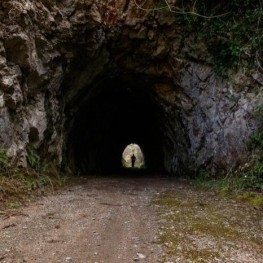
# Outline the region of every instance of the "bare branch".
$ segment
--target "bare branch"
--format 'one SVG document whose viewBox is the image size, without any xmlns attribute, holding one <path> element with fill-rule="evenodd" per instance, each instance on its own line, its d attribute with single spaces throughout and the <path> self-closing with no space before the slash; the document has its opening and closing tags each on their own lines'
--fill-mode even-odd
<svg viewBox="0 0 263 263">
<path fill-rule="evenodd" d="M 137 0 L 133 0 L 135 5 L 141 10 L 146 11 L 155 11 L 162 10 L 167 8 L 167 6 L 162 7 L 158 8 L 153 8 L 151 9 L 152 8 L 147 9 L 149 8 L 144 8 L 142 7 L 144 4 L 141 6 L 137 3 Z M 145 3 L 147 0 L 144 2 Z"/>
<path fill-rule="evenodd" d="M 173 13 L 182 14 L 189 14 L 204 18 L 209 19 L 222 17 L 230 14 L 231 12 L 224 13 L 219 15 L 209 16 L 202 15 L 198 13 L 194 12 L 177 11 L 172 10 L 174 11 L 170 11 Z"/>
<path fill-rule="evenodd" d="M 193 11 L 184 11 L 181 9 L 177 8 L 178 11 L 172 9 L 172 8 L 168 2 L 167 0 L 164 0 L 166 5 L 162 7 L 156 8 L 145 8 L 141 7 L 146 3 L 144 1 L 144 4 L 142 6 L 137 3 L 137 0 L 133 0 L 135 5 L 141 10 L 146 11 L 156 11 L 163 10 L 168 8 L 171 13 L 187 15 L 188 14 L 193 15 L 207 19 L 217 18 L 225 16 L 230 14 L 231 12 L 224 13 L 219 15 L 208 16 L 199 14 L 194 11 L 197 0 L 195 0 L 193 8 Z"/>
<path fill-rule="evenodd" d="M 194 0 L 196 1 L 194 2 L 192 12 L 195 12 L 195 8 L 197 1 L 198 0 Z"/>
<path fill-rule="evenodd" d="M 167 0 L 164 0 L 170 12 L 172 12 L 172 10 L 170 6 L 170 5 Z"/>
</svg>

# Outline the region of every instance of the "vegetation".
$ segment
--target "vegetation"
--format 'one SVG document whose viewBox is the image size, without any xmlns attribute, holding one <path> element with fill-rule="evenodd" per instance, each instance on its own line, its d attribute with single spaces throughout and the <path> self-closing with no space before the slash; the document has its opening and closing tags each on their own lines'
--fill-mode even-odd
<svg viewBox="0 0 263 263">
<path fill-rule="evenodd" d="M 216 178 L 199 176 L 194 180 L 194 184 L 198 186 L 207 189 L 214 190 L 222 195 L 226 195 L 231 196 L 241 201 L 247 202 L 254 206 L 259 207 L 263 207 L 263 181 L 262 176 L 263 168 L 263 164 L 259 162 L 255 162 L 254 167 L 247 166 L 243 172 L 241 172 L 238 170 L 234 173 L 232 173 L 227 176 L 223 178 Z"/>
<path fill-rule="evenodd" d="M 212 55 L 214 67 L 217 73 L 221 75 L 227 76 L 229 69 L 236 69 L 242 66 L 253 66 L 262 69 L 263 45 L 263 1 L 257 0 L 225 0 L 221 1 L 215 0 L 180 0 L 175 2 L 175 4 L 168 4 L 172 1 L 158 0 L 155 6 L 156 10 L 173 12 L 175 14 L 177 22 L 181 25 L 182 31 L 183 39 L 193 36 L 191 40 L 187 38 L 187 44 L 189 44 L 193 50 L 197 49 L 199 44 L 205 43 L 208 48 L 209 53 Z"/>
<path fill-rule="evenodd" d="M 159 242 L 165 246 L 168 255 L 164 257 L 164 262 L 174 262 L 178 260 L 178 262 L 229 262 L 228 253 L 231 249 L 240 250 L 240 244 L 244 242 L 247 248 L 257 251 L 261 254 L 262 237 L 259 232 L 262 215 L 261 211 L 259 211 L 229 199 L 217 196 L 213 191 L 199 191 L 188 186 L 185 188 L 179 188 L 174 191 L 168 191 L 157 196 L 152 202 L 157 206 L 159 216 L 161 219 L 161 227 L 159 233 Z M 242 253 L 249 253 L 248 251 Z"/>
<path fill-rule="evenodd" d="M 258 157 L 254 157 L 242 166 L 237 169 L 233 171 L 228 172 L 225 177 L 218 177 L 216 178 L 210 175 L 207 171 L 203 170 L 200 171 L 198 176 L 194 180 L 195 185 L 203 187 L 209 189 L 215 190 L 221 194 L 226 195 L 231 195 L 235 198 L 239 200 L 247 202 L 255 206 L 263 207 L 263 162 L 261 156 L 256 156 Z"/>
<path fill-rule="evenodd" d="M 254 114 L 256 116 L 254 116 L 258 121 L 261 125 L 256 133 L 252 134 L 248 142 L 248 146 L 251 151 L 252 151 L 255 149 L 257 149 L 261 158 L 262 162 L 263 160 L 263 104 L 256 109 L 256 110 Z"/>
<path fill-rule="evenodd" d="M 27 200 L 31 199 L 38 194 L 42 194 L 46 191 L 50 191 L 54 192 L 56 188 L 63 186 L 67 178 L 65 175 L 61 175 L 59 171 L 58 166 L 54 163 L 42 163 L 40 158 L 36 151 L 32 149 L 28 149 L 28 155 L 27 157 L 29 166 L 27 168 L 19 167 L 15 167 L 11 166 L 8 162 L 8 157 L 5 149 L 1 149 L 0 152 L 0 207 L 15 208 Z"/>
<path fill-rule="evenodd" d="M 8 159 L 7 154 L 5 149 L 0 149 L 0 173 L 6 172 L 6 170 Z"/>
</svg>

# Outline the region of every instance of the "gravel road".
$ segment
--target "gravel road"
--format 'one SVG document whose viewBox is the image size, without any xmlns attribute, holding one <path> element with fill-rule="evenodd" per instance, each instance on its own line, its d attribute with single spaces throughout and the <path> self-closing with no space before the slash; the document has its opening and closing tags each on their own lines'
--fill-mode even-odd
<svg viewBox="0 0 263 263">
<path fill-rule="evenodd" d="M 159 262 L 162 251 L 161 247 L 156 242 L 158 229 L 154 206 L 151 202 L 154 195 L 163 189 L 169 187 L 167 179 L 132 176 L 120 177 L 93 177 L 82 179 L 80 183 L 60 192 L 55 195 L 48 196 L 19 210 L 11 212 L 7 215 L 2 215 L 0 222 L 1 237 L 0 242 L 0 262 L 27 262 L 50 263 L 65 262 L 106 263 L 153 262 Z"/>
<path fill-rule="evenodd" d="M 74 184 L 53 195 L 46 196 L 19 209 L 0 213 L 0 263 L 18 263 L 22 262 L 53 263 L 65 262 L 88 263 L 120 263 L 141 262 L 156 263 L 160 262 L 175 263 L 263 263 L 263 211 L 227 197 L 218 196 L 214 191 L 199 189 L 188 183 L 180 182 L 163 176 L 129 175 L 125 176 L 91 176 L 77 180 Z"/>
</svg>

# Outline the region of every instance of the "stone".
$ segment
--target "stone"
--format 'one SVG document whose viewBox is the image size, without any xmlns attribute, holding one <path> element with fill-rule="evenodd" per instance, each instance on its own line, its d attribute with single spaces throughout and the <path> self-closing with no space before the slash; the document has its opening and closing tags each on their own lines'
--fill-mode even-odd
<svg viewBox="0 0 263 263">
<path fill-rule="evenodd" d="M 102 21 L 102 18 L 97 6 L 96 5 L 92 5 L 91 10 L 91 14 L 90 14 L 92 18 L 92 20 L 98 23 L 99 25 Z"/>
<path fill-rule="evenodd" d="M 12 88 L 14 84 L 14 78 L 11 76 L 3 76 L 0 82 L 0 89 L 3 91 L 9 91 L 9 93 Z"/>
<path fill-rule="evenodd" d="M 94 146 L 96 141 L 103 133 L 112 126 L 109 119 L 104 118 L 101 109 L 107 105 L 106 113 L 111 111 L 107 99 L 113 94 L 112 99 L 122 92 L 131 96 L 143 93 L 154 105 L 149 112 L 155 112 L 154 120 L 158 120 L 158 127 L 153 128 L 141 141 L 148 139 L 158 129 L 163 140 L 154 153 L 163 152 L 162 163 L 166 171 L 179 174 L 187 170 L 196 171 L 202 165 L 214 172 L 234 166 L 245 157 L 249 157 L 245 142 L 250 135 L 259 129 L 259 124 L 252 112 L 263 102 L 263 74 L 255 67 L 250 75 L 242 70 L 232 72 L 230 81 L 218 76 L 213 69 L 213 60 L 208 48 L 204 42 L 198 42 L 191 32 L 184 38 L 184 28 L 176 22 L 176 15 L 165 12 L 147 12 L 137 9 L 133 1 L 114 1 L 114 6 L 102 1 L 84 1 L 80 0 L 50 1 L 1 0 L 0 47 L 0 148 L 7 148 L 9 156 L 26 167 L 26 150 L 29 145 L 40 151 L 42 156 L 66 163 L 74 167 L 79 165 L 75 163 L 77 147 L 73 146 L 76 140 L 80 140 L 79 146 L 86 145 L 88 149 L 83 154 L 80 166 L 87 165 L 87 169 L 96 171 L 101 165 L 97 156 L 101 152 Z M 84 117 L 82 125 L 87 126 L 87 130 L 81 135 L 73 136 L 75 130 L 81 129 L 76 124 L 87 111 L 92 112 L 88 121 Z M 123 109 L 128 106 L 123 96 Z M 122 127 L 111 132 L 113 137 Z M 148 105 L 145 100 L 145 108 L 141 108 L 142 115 Z M 152 138 L 154 144 L 158 143 L 157 136 Z M 103 90 L 102 83 L 109 88 Z M 95 103 L 102 108 L 94 108 Z M 118 100 L 110 106 L 116 106 Z M 168 1 L 172 6 L 175 1 Z M 91 138 L 87 145 L 87 137 Z M 95 118 L 99 122 L 92 122 Z M 116 143 L 123 143 L 116 139 Z M 111 118 L 117 117 L 113 114 Z"/>
<path fill-rule="evenodd" d="M 45 105 L 45 98 L 39 94 L 35 99 L 34 103 L 30 105 L 28 105 L 27 122 L 27 123 L 29 127 L 28 138 L 30 143 L 34 144 L 35 148 L 36 146 L 37 148 L 44 138 L 44 134 L 47 128 L 47 123 Z"/>
<path fill-rule="evenodd" d="M 18 102 L 16 98 L 17 97 L 12 95 L 6 94 L 4 96 L 4 102 L 6 106 L 10 109 L 15 110 L 17 107 Z"/>
<path fill-rule="evenodd" d="M 153 40 L 156 34 L 155 31 L 151 30 L 150 29 L 147 35 L 149 40 Z"/>
<path fill-rule="evenodd" d="M 30 39 L 28 35 L 22 32 L 18 32 L 20 33 L 13 34 L 9 34 L 7 38 L 5 38 L 4 42 L 4 46 L 6 51 L 7 57 L 7 59 L 13 62 L 21 67 L 25 67 L 29 66 L 29 61 L 31 57 L 31 49 L 30 47 L 31 43 Z M 16 52 L 13 51 L 16 50 Z"/>
<path fill-rule="evenodd" d="M 252 78 L 256 81 L 261 85 L 263 85 L 263 74 L 259 72 L 254 72 L 256 73 L 252 74 Z"/>
<path fill-rule="evenodd" d="M 157 46 L 152 55 L 153 57 L 158 58 L 163 58 L 169 51 L 168 45 L 167 44 L 163 39 L 159 39 L 157 45 Z"/>
<path fill-rule="evenodd" d="M 137 255 L 139 259 L 143 259 L 147 257 L 145 255 L 141 253 L 137 253 Z"/>
<path fill-rule="evenodd" d="M 135 257 L 134 256 L 133 261 L 141 261 L 139 260 L 144 259 L 147 257 L 141 253 L 137 253 Z"/>
<path fill-rule="evenodd" d="M 5 105 L 4 99 L 3 95 L 0 95 L 0 108 L 3 108 Z"/>
</svg>

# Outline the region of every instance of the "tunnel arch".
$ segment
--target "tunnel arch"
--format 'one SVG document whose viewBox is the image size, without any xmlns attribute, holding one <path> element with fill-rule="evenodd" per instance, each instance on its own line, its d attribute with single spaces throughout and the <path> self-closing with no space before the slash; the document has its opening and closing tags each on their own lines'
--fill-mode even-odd
<svg viewBox="0 0 263 263">
<path fill-rule="evenodd" d="M 101 173 L 122 171 L 123 167 L 120 157 L 124 149 L 130 141 L 135 142 L 141 146 L 144 152 L 147 163 L 147 169 L 150 171 L 163 171 L 163 155 L 162 140 L 160 120 L 158 116 L 158 109 L 152 97 L 152 82 L 148 79 L 138 74 L 122 74 L 117 75 L 111 74 L 107 76 L 100 77 L 90 85 L 78 100 L 76 104 L 73 103 L 68 109 L 72 116 L 68 124 L 69 129 L 68 142 L 66 148 L 66 159 L 70 161 L 72 166 L 82 173 L 101 172 Z"/>
<path fill-rule="evenodd" d="M 21 1 L 13 0 L 11 5 L 2 4 L 3 28 L 0 43 L 1 70 L 0 75 L 0 108 L 2 119 L 0 127 L 0 143 L 2 148 L 6 149 L 11 163 L 24 167 L 28 166 L 27 149 L 33 147 L 45 162 L 54 161 L 60 165 L 78 167 L 88 171 L 102 169 L 99 159 L 106 159 L 112 150 L 104 151 L 92 144 L 107 146 L 99 136 L 105 139 L 109 148 L 119 153 L 121 148 L 130 140 L 136 140 L 144 145 L 151 164 L 162 164 L 166 171 L 172 174 L 198 173 L 201 168 L 215 174 L 225 172 L 247 162 L 251 154 L 247 149 L 246 141 L 256 132 L 261 130 L 261 123 L 254 114 L 262 103 L 262 80 L 257 63 L 246 72 L 234 69 L 225 71 L 230 78 L 220 76 L 215 70 L 216 51 L 201 39 L 196 39 L 194 31 L 171 12 L 147 12 L 138 8 L 133 1 L 128 1 L 124 8 L 123 1 L 117 1 L 115 7 L 102 1 L 43 1 L 34 1 L 25 8 Z M 123 82 L 139 98 L 145 98 L 146 104 L 140 103 L 141 112 L 146 108 L 144 115 L 140 119 L 143 132 L 138 136 L 117 137 L 118 127 L 112 128 L 113 122 L 120 115 L 111 109 L 107 111 L 106 107 L 118 106 L 118 100 L 111 98 L 110 92 L 115 93 L 117 98 L 124 99 L 124 89 L 115 86 Z M 93 166 L 85 160 L 86 155 L 94 156 Z M 241 64 L 248 65 L 250 60 L 244 56 Z M 109 144 L 112 139 L 118 140 L 117 146 Z M 10 16 L 14 3 L 16 16 Z M 120 166 L 115 160 L 111 166 Z M 111 99 L 112 103 L 107 102 L 107 96 Z M 110 130 L 113 136 L 103 130 Z M 160 152 L 159 157 L 152 154 Z M 93 130 L 98 127 L 100 133 Z M 152 146 L 149 141 L 156 142 Z M 121 127 L 129 128 L 128 124 Z M 95 104 L 102 104 L 101 108 Z"/>
</svg>

